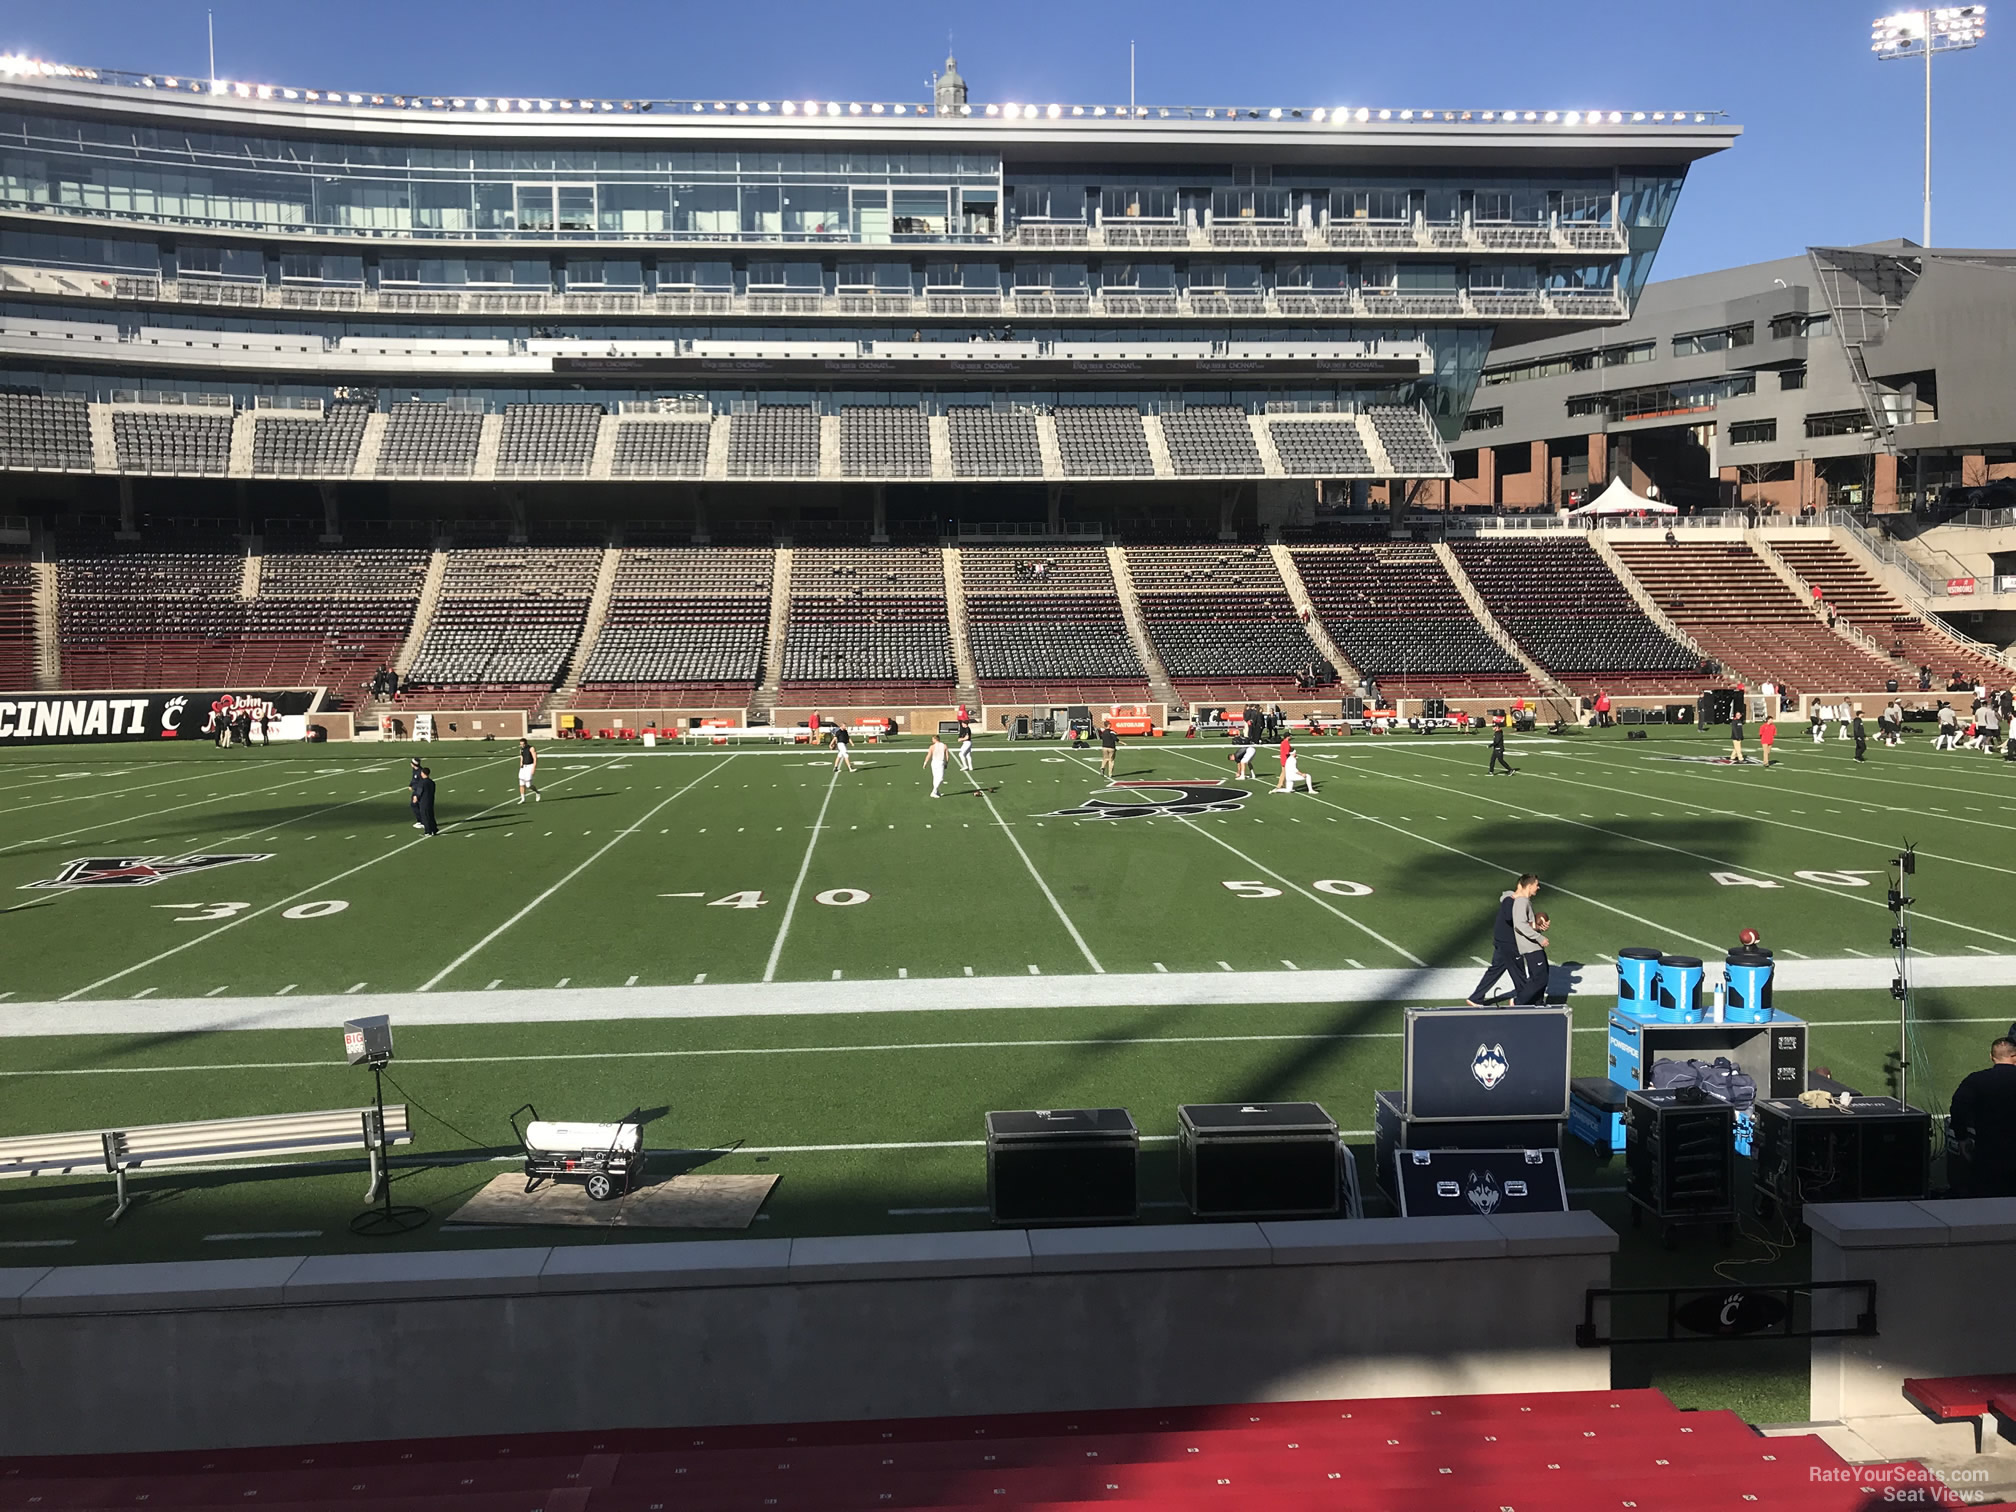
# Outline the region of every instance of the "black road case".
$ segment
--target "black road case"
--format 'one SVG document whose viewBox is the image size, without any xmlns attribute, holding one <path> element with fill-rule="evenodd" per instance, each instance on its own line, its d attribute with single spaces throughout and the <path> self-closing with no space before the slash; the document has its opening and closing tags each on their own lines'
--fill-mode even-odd
<svg viewBox="0 0 2016 1512">
<path fill-rule="evenodd" d="M 1016 1226 L 1130 1222 L 1138 1219 L 1138 1130 L 1126 1109 L 993 1111 L 986 1114 L 988 1207 L 994 1223 Z"/>
<path fill-rule="evenodd" d="M 1409 1118 L 1419 1121 L 1455 1119 L 1565 1119 L 1568 1113 L 1571 1015 L 1565 1006 L 1497 1009 L 1407 1009 L 1404 1022 L 1403 1093 Z"/>
<path fill-rule="evenodd" d="M 1558 1150 L 1493 1150 L 1419 1150 L 1398 1152 L 1395 1157 L 1398 1192 L 1397 1203 L 1401 1216 L 1490 1216 L 1501 1213 L 1566 1212 L 1567 1194 Z"/>
<path fill-rule="evenodd" d="M 1409 1150 L 1559 1149 L 1563 1124 L 1552 1118 L 1512 1119 L 1420 1120 L 1411 1118 L 1401 1090 L 1388 1090 L 1375 1093 L 1374 1130 L 1375 1177 L 1379 1188 L 1398 1208 L 1395 1154 Z"/>
<path fill-rule="evenodd" d="M 1930 1160 L 1930 1114 L 1888 1097 L 1854 1097 L 1848 1107 L 1813 1108 L 1789 1099 L 1760 1099 L 1753 1107 L 1755 1179 L 1760 1209 L 1773 1204 L 1795 1222 L 1805 1202 L 1916 1200 L 1928 1195 Z"/>
<path fill-rule="evenodd" d="M 1336 1216 L 1340 1212 L 1343 1150 L 1335 1121 L 1316 1103 L 1185 1105 L 1179 1107 L 1178 1172 L 1180 1188 L 1194 1216 L 1240 1218 Z"/>
<path fill-rule="evenodd" d="M 1631 1090 L 1626 1099 L 1626 1195 L 1632 1203 L 1632 1224 L 1638 1227 L 1644 1214 L 1652 1214 L 1661 1224 L 1698 1223 L 1719 1225 L 1727 1236 L 1735 1224 L 1735 1107 L 1715 1097 L 1690 1100 L 1675 1091 Z"/>
</svg>

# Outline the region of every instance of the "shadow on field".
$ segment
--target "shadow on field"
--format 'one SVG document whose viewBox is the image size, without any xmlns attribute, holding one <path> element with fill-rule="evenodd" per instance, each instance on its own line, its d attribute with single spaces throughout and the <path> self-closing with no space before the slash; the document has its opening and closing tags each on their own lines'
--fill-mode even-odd
<svg viewBox="0 0 2016 1512">
<path fill-rule="evenodd" d="M 1443 925 L 1440 933 L 1407 942 L 1428 961 L 1461 962 L 1490 955 L 1493 916 L 1501 893 L 1528 870 L 1542 879 L 1537 907 L 1553 916 L 1553 931 L 1605 942 L 1611 954 L 1632 944 L 1704 952 L 1734 945 L 1741 912 L 1732 902 L 1726 941 L 1687 937 L 1660 920 L 1659 879 L 1677 864 L 1709 870 L 1712 863 L 1648 848 L 1647 842 L 1691 850 L 1738 867 L 1766 853 L 1770 840 L 1767 827 L 1744 819 L 1718 819 L 1706 827 L 1701 820 L 1637 818 L 1609 821 L 1630 833 L 1565 827 L 1544 816 L 1489 821 L 1465 832 L 1456 850 L 1428 849 L 1412 861 L 1403 884 L 1412 919 Z M 1236 1094 L 1257 1101 L 1281 1100 L 1359 1054 L 1360 1041 L 1331 1039 L 1288 1042 Z M 1345 1036 L 1396 1027 L 1392 1002 L 1342 1004 L 1313 1032 Z M 1555 961 L 1549 989 L 1558 995 L 1570 984 L 1563 972 L 1575 971 L 1579 989 L 1590 990 L 1589 974 L 1578 961 Z M 1403 983 L 1393 1001 L 1430 1004 L 1425 969 Z M 1365 826 L 1354 837 L 1376 851 L 1390 831 Z M 1569 895 L 1574 892 L 1653 921 L 1647 926 Z M 1391 823 L 1408 822 L 1398 811 L 1376 812 L 1368 807 L 1360 811 Z M 1642 885 L 1620 893 L 1620 879 L 1642 879 Z M 1349 940 L 1356 932 L 1339 923 L 1335 933 Z M 1349 914 L 1349 899 L 1338 903 Z"/>
</svg>

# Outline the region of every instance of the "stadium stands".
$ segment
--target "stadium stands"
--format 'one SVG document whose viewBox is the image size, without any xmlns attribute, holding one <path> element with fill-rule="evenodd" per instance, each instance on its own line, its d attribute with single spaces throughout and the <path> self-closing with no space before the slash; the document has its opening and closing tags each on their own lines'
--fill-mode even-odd
<svg viewBox="0 0 2016 1512">
<path fill-rule="evenodd" d="M 1271 554 L 1260 547 L 1130 548 L 1127 559 L 1142 614 L 1152 642 L 1173 684 L 1188 694 L 1232 698 L 1267 698 L 1326 686 L 1335 679 L 1318 673 L 1331 672 L 1300 622 Z"/>
<path fill-rule="evenodd" d="M 841 469 L 844 476 L 871 478 L 928 478 L 932 472 L 929 427 L 925 414 L 918 408 L 845 406 L 840 413 Z"/>
<path fill-rule="evenodd" d="M 1173 469 L 1180 475 L 1259 475 L 1265 470 L 1245 411 L 1236 408 L 1206 406 L 1163 413 L 1161 422 Z"/>
<path fill-rule="evenodd" d="M 620 478 L 702 477 L 705 472 L 711 427 L 705 416 L 674 419 L 624 419 L 618 423 L 611 475 Z"/>
<path fill-rule="evenodd" d="M 1441 444 L 1421 410 L 1390 406 L 1374 406 L 1368 412 L 1375 432 L 1394 472 L 1408 474 L 1440 474 L 1449 471 L 1449 463 Z"/>
<path fill-rule="evenodd" d="M 1430 546 L 1398 543 L 1375 546 L 1296 549 L 1292 555 L 1320 620 L 1346 657 L 1366 675 L 1378 679 L 1386 696 L 1479 697 L 1537 692 L 1521 665 L 1481 628 Z"/>
<path fill-rule="evenodd" d="M 120 469 L 126 473 L 225 475 L 229 466 L 233 417 L 229 410 L 163 408 L 159 409 L 114 408 L 111 416 Z"/>
<path fill-rule="evenodd" d="M 1072 476 L 1151 476 L 1154 471 L 1140 412 L 1135 407 L 1060 405 L 1053 414 L 1063 471 Z"/>
<path fill-rule="evenodd" d="M 35 571 L 31 562 L 18 558 L 0 559 L 0 690 L 27 690 L 35 685 Z"/>
<path fill-rule="evenodd" d="M 1698 656 L 1657 628 L 1586 540 L 1574 537 L 1527 539 L 1492 538 L 1456 542 L 1451 549 L 1494 617 L 1531 658 L 1580 693 L 1591 693 L 1597 685 L 1616 695 L 1691 694 L 1699 685 Z"/>
<path fill-rule="evenodd" d="M 588 549 L 474 548 L 450 552 L 440 599 L 400 697 L 409 707 L 535 708 L 559 679 L 580 638 L 603 553 Z"/>
<path fill-rule="evenodd" d="M 1329 476 L 1371 476 L 1375 470 L 1356 426 L 1347 419 L 1275 420 L 1269 422 L 1269 430 L 1284 468 L 1289 474 Z"/>
<path fill-rule="evenodd" d="M 1872 692 L 1882 690 L 1898 668 L 1830 631 L 1751 548 L 1742 542 L 1617 542 L 1616 553 L 1666 615 L 1693 636 L 1706 652 L 1752 686 L 1773 679 L 1785 693 Z"/>
<path fill-rule="evenodd" d="M 960 477 L 1041 477 L 1043 468 L 1035 417 L 1026 413 L 1002 413 L 976 406 L 947 406 L 946 414 L 954 474 Z"/>
<path fill-rule="evenodd" d="M 43 1458 L 0 1464 L 12 1505 L 55 1507 L 282 1505 L 317 1509 L 366 1501 L 403 1508 L 464 1507 L 473 1512 L 554 1512 L 582 1508 L 635 1512 L 728 1512 L 744 1508 L 837 1512 L 858 1508 L 1115 1508 L 1177 1512 L 1232 1506 L 1294 1512 L 1384 1512 L 1432 1508 L 1455 1512 L 1561 1512 L 1630 1507 L 1645 1512 L 1848 1512 L 1882 1504 L 1964 1505 L 1918 1463 L 1848 1465 L 1817 1434 L 1762 1436 L 1730 1411 L 1680 1411 L 1656 1390 L 1615 1390 L 1470 1396 L 1370 1398 L 888 1420 L 520 1433 L 495 1437 Z"/>
<path fill-rule="evenodd" d="M 406 402 L 391 406 L 377 463 L 377 474 L 388 477 L 467 477 L 473 471 L 481 437 L 483 415 L 475 411 L 449 408 L 446 404 Z"/>
<path fill-rule="evenodd" d="M 607 614 L 573 702 L 581 708 L 649 708 L 676 701 L 746 706 L 762 675 L 775 553 L 765 549 L 628 548 L 622 553 Z"/>
<path fill-rule="evenodd" d="M 58 616 L 64 687 L 235 686 L 242 688 L 327 685 L 331 695 L 325 707 L 341 708 L 399 648 L 409 628 L 426 571 L 427 553 L 418 551 L 336 551 L 265 557 L 257 597 L 242 598 L 244 559 L 225 553 L 123 554 L 67 561 L 59 564 Z"/>
<path fill-rule="evenodd" d="M 521 477 L 580 478 L 588 475 L 604 410 L 600 405 L 552 403 L 508 404 L 503 416 L 495 474 L 500 478 Z"/>
<path fill-rule="evenodd" d="M 809 406 L 762 406 L 752 412 L 731 415 L 727 463 L 729 475 L 736 477 L 812 478 L 818 476 L 820 456 L 819 415 Z"/>
<path fill-rule="evenodd" d="M 1147 696 L 1147 677 L 1127 631 L 1110 564 L 1103 548 L 1061 547 L 1037 554 L 1012 548 L 970 547 L 960 551 L 970 644 L 983 697 L 999 701 L 1102 702 L 1140 700 Z"/>
<path fill-rule="evenodd" d="M 884 702 L 945 702 L 956 682 L 941 553 L 935 548 L 885 549 L 800 549 L 794 553 L 789 614 L 784 649 L 781 693 L 788 701 L 861 699 Z"/>
<path fill-rule="evenodd" d="M 371 409 L 367 405 L 338 403 L 320 417 L 283 411 L 255 416 L 251 472 L 256 476 L 297 477 L 340 477 L 352 474 Z"/>
<path fill-rule="evenodd" d="M 1827 604 L 1906 665 L 1901 686 L 1915 689 L 1917 668 L 1930 667 L 1935 685 L 1942 688 L 1956 670 L 1969 681 L 1982 681 L 1997 689 L 2010 685 L 2012 669 L 1965 647 L 1923 619 L 1881 585 L 1852 554 L 1831 540 L 1793 540 L 1781 538 L 1770 543 L 1806 582 L 1822 589 Z"/>
<path fill-rule="evenodd" d="M 14 469 L 91 470 L 93 462 L 88 403 L 81 398 L 0 393 L 0 467 Z"/>
</svg>

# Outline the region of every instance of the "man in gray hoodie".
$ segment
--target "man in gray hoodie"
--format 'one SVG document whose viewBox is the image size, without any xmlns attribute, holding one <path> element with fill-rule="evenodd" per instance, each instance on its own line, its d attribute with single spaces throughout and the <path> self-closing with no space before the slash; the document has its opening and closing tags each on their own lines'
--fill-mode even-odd
<svg viewBox="0 0 2016 1512">
<path fill-rule="evenodd" d="M 1484 974 L 1465 1002 L 1470 1007 L 1491 1007 L 1491 993 L 1500 975 L 1511 974 L 1515 996 L 1526 986 L 1521 973 L 1521 953 L 1526 947 L 1521 941 L 1515 922 L 1519 912 L 1523 907 L 1529 927 L 1531 923 L 1531 899 L 1538 887 L 1538 879 L 1530 873 L 1520 876 L 1513 890 L 1502 893 L 1495 912 L 1493 935 L 1493 954 Z"/>
<path fill-rule="evenodd" d="M 1548 917 L 1535 911 L 1532 903 L 1540 885 L 1536 879 L 1514 900 L 1512 924 L 1519 959 L 1514 970 L 1515 990 L 1512 1001 L 1514 1006 L 1530 1006 L 1545 1003 L 1552 970 L 1546 953 Z"/>
</svg>

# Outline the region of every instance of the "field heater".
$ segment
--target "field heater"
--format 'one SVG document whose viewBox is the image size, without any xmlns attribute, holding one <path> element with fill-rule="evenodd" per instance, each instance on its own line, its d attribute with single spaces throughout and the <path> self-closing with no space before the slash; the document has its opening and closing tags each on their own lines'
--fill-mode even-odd
<svg viewBox="0 0 2016 1512">
<path fill-rule="evenodd" d="M 528 1103 L 512 1114 L 510 1122 L 523 1147 L 527 1194 L 535 1190 L 543 1180 L 576 1180 L 582 1182 L 590 1199 L 604 1201 L 624 1195 L 631 1189 L 646 1163 L 640 1110 L 614 1123 L 556 1122 L 541 1120 L 536 1108 Z M 521 1130 L 520 1115 L 530 1116 Z"/>
</svg>

